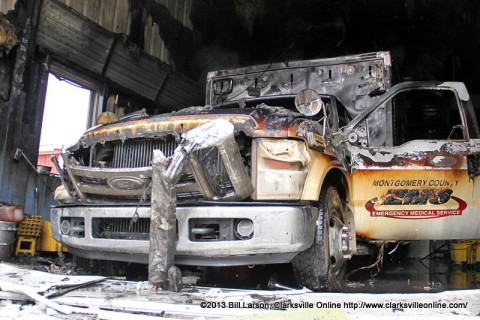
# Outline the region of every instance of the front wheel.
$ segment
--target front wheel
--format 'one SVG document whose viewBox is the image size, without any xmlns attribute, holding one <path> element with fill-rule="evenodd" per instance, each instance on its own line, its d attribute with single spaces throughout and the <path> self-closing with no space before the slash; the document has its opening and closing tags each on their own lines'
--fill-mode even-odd
<svg viewBox="0 0 480 320">
<path fill-rule="evenodd" d="M 314 242 L 310 248 L 298 254 L 293 261 L 293 268 L 295 277 L 298 285 L 304 286 L 315 291 L 341 291 L 343 287 L 345 273 L 346 259 L 342 250 L 342 234 L 345 233 L 344 216 L 344 207 L 337 189 L 332 186 L 328 186 L 322 189 L 318 205 L 318 215 L 316 223 L 316 229 Z"/>
</svg>

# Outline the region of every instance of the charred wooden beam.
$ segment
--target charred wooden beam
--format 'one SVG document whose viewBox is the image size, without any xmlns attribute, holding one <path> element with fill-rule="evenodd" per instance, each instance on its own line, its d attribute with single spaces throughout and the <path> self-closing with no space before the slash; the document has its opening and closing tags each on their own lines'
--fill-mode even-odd
<svg viewBox="0 0 480 320">
<path fill-rule="evenodd" d="M 0 60 L 0 90 L 3 90 L 0 105 L 0 135 L 4 140 L 0 153 L 0 202 L 15 205 L 24 205 L 30 201 L 34 202 L 34 190 L 42 183 L 36 180 L 36 173 L 27 169 L 26 163 L 14 161 L 13 157 L 17 148 L 24 149 L 27 157 L 35 163 L 38 155 L 38 146 L 46 86 L 47 73 L 44 67 L 45 57 L 36 51 L 36 33 L 41 2 L 20 0 L 16 2 L 15 9 L 7 14 L 7 19 L 11 25 L 4 20 L 3 29 L 5 33 L 4 46 Z M 16 44 L 14 32 L 18 38 L 18 46 Z M 29 207 L 26 212 L 34 213 Z"/>
<path fill-rule="evenodd" d="M 12 57 L 10 57 L 10 52 L 18 43 L 18 38 L 14 27 L 8 17 L 2 13 L 0 13 L 0 97 L 4 102 L 9 100 L 12 81 Z"/>
<path fill-rule="evenodd" d="M 96 24 L 67 6 L 54 0 L 44 0 L 42 5 L 37 36 L 37 45 L 51 56 L 53 60 L 66 64 L 82 73 L 87 73 L 91 77 L 101 82 L 108 83 L 111 87 L 128 94 L 152 105 L 161 107 L 165 111 L 174 110 L 193 105 L 203 104 L 203 87 L 159 59 L 137 50 L 131 51 L 122 35 L 111 32 Z"/>
</svg>

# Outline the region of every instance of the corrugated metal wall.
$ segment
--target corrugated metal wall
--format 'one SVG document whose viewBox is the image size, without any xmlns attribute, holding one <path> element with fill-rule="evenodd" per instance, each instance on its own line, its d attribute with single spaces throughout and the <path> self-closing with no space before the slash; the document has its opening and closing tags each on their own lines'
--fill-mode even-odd
<svg viewBox="0 0 480 320">
<path fill-rule="evenodd" d="M 131 19 L 131 13 L 129 10 L 129 0 L 56 0 L 69 6 L 86 17 L 110 31 L 117 33 L 123 33 L 128 35 Z M 169 52 L 159 34 L 158 25 L 152 21 L 152 17 L 144 10 L 145 31 L 144 32 L 145 42 L 143 47 L 145 52 L 162 60 L 170 64 L 172 63 Z M 193 27 L 189 17 L 193 0 L 156 0 L 156 2 L 165 6 L 173 17 L 191 30 Z M 5 13 L 9 10 L 13 10 L 16 0 L 0 0 L 0 4 L 1 12 Z"/>
<path fill-rule="evenodd" d="M 69 6 L 78 12 L 110 31 L 117 33 L 123 33 L 128 35 L 131 19 L 131 14 L 129 11 L 129 0 L 58 0 Z M 145 39 L 144 48 L 145 52 L 162 60 L 168 63 L 172 62 L 168 51 L 158 32 L 158 25 L 152 21 L 152 17 L 144 10 L 145 31 L 144 34 Z M 193 28 L 189 18 L 190 11 L 193 0 L 157 0 L 157 2 L 168 8 L 171 15 L 176 19 L 189 28 Z"/>
</svg>

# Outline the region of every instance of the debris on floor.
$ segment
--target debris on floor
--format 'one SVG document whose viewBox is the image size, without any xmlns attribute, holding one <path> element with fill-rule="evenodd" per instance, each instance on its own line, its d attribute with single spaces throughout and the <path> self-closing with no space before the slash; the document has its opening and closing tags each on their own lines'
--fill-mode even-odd
<svg viewBox="0 0 480 320">
<path fill-rule="evenodd" d="M 0 307 L 5 311 L 0 314 L 0 319 L 87 319 L 156 319 L 160 318 L 177 319 L 210 319 L 234 317 L 233 319 L 278 319 L 294 317 L 305 319 L 369 319 L 376 316 L 396 318 L 417 317 L 437 318 L 441 316 L 456 319 L 465 319 L 480 315 L 480 290 L 447 291 L 438 293 L 393 294 L 337 293 L 314 293 L 307 289 L 291 290 L 249 290 L 203 287 L 186 284 L 179 293 L 159 289 L 153 290 L 147 281 L 130 281 L 109 279 L 102 276 L 70 275 L 51 274 L 46 272 L 21 268 L 7 263 L 0 263 Z M 189 283 L 192 279 L 185 278 L 183 283 Z"/>
</svg>

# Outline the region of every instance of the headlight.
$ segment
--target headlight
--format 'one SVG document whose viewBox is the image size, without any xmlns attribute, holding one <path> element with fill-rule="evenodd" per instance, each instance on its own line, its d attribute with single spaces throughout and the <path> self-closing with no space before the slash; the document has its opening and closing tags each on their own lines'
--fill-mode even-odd
<svg viewBox="0 0 480 320">
<path fill-rule="evenodd" d="M 69 235 L 71 229 L 70 220 L 71 219 L 65 218 L 63 219 L 62 220 L 60 226 L 60 230 L 63 235 Z"/>
<path fill-rule="evenodd" d="M 81 237 L 79 238 L 85 237 L 85 225 L 84 218 L 80 217 L 63 217 L 62 219 L 61 217 L 60 227 L 60 231 L 62 235 L 65 235 L 73 237 Z"/>
<path fill-rule="evenodd" d="M 306 178 L 308 171 L 309 155 L 307 151 L 306 145 L 303 141 L 283 139 L 253 139 L 253 161 L 252 176 L 255 189 L 255 193 L 251 196 L 255 200 L 297 200 L 301 199 Z"/>
<path fill-rule="evenodd" d="M 234 230 L 237 237 L 242 240 L 247 240 L 252 238 L 253 237 L 254 229 L 254 225 L 251 219 L 241 219 L 236 221 Z"/>
</svg>

